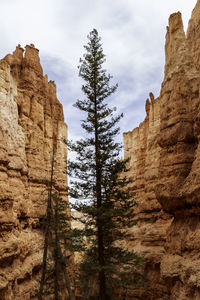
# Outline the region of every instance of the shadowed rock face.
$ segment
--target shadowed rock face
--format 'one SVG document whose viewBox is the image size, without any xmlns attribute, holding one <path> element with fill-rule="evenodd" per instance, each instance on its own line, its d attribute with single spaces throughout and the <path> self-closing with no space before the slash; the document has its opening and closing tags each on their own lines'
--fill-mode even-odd
<svg viewBox="0 0 200 300">
<path fill-rule="evenodd" d="M 125 157 L 131 157 L 130 164 L 131 168 L 130 173 L 134 180 L 133 188 L 136 193 L 136 199 L 138 203 L 137 214 L 138 223 L 133 229 L 133 239 L 130 245 L 137 251 L 147 257 L 147 270 L 151 279 L 151 285 L 148 291 L 150 299 L 164 299 L 168 296 L 171 300 L 200 299 L 200 225 L 199 221 L 200 205 L 200 99 L 199 95 L 200 77 L 199 71 L 200 67 L 200 1 L 198 1 L 193 11 L 186 37 L 184 31 L 180 12 L 171 15 L 167 29 L 165 51 L 166 59 L 164 79 L 161 89 L 160 96 L 156 99 L 151 98 L 151 103 L 148 99 L 146 106 L 147 116 L 140 126 L 132 131 L 124 134 Z M 154 271 L 156 276 L 150 276 Z M 153 278 L 157 278 L 156 283 Z"/>
<path fill-rule="evenodd" d="M 54 179 L 57 191 L 67 201 L 66 193 L 67 181 L 64 171 L 67 156 L 66 147 L 62 140 L 67 138 L 67 127 L 64 121 L 62 106 L 56 96 L 56 86 L 52 81 L 48 82 L 47 76 L 43 76 L 43 72 L 37 50 L 34 45 L 26 46 L 25 54 L 19 44 L 13 53 L 0 60 L 0 299 L 11 300 L 34 299 L 35 290 L 42 261 L 43 233 L 40 222 L 44 216 L 46 208 L 47 188 L 50 178 L 51 161 L 53 146 L 53 134 L 56 138 L 55 173 Z"/>
</svg>

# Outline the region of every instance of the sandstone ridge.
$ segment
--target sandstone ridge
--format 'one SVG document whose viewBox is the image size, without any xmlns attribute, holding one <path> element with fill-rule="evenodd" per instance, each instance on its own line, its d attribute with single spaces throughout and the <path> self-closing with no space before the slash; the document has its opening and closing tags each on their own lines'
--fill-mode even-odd
<svg viewBox="0 0 200 300">
<path fill-rule="evenodd" d="M 184 31 L 180 12 L 171 15 L 167 29 L 165 51 L 165 73 L 159 97 L 155 99 L 151 94 L 146 103 L 147 116 L 141 124 L 131 132 L 124 133 L 125 157 L 130 157 L 130 174 L 134 181 L 133 188 L 136 193 L 136 199 L 138 203 L 137 212 L 138 223 L 132 230 L 133 236 L 130 246 L 147 258 L 147 273 L 151 283 L 150 287 L 145 292 L 149 299 L 169 299 L 173 300 L 200 299 L 200 248 L 199 244 L 200 236 L 199 214 L 200 208 L 200 98 L 199 94 L 200 80 L 199 70 L 200 66 L 200 1 L 197 1 L 188 27 L 187 36 Z"/>
<path fill-rule="evenodd" d="M 41 221 L 44 216 L 46 208 L 47 188 L 49 183 L 53 145 L 55 140 L 55 164 L 54 173 L 55 187 L 62 197 L 67 200 L 66 196 L 67 180 L 64 173 L 67 154 L 65 145 L 63 141 L 67 136 L 67 127 L 64 121 L 62 105 L 58 100 L 56 94 L 56 87 L 53 81 L 48 81 L 48 76 L 44 76 L 39 57 L 39 52 L 33 44 L 25 46 L 25 51 L 19 44 L 13 53 L 0 60 L 0 237 L 0 299 L 10 300 L 25 299 L 35 299 L 35 290 L 42 261 L 43 233 L 41 227 Z"/>
</svg>

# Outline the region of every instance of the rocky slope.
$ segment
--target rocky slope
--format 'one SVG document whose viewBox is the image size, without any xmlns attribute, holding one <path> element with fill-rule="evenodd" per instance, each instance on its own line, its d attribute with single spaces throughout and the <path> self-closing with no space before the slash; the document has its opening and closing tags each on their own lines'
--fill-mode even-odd
<svg viewBox="0 0 200 300">
<path fill-rule="evenodd" d="M 136 199 L 138 203 L 137 212 L 138 223 L 132 230 L 134 236 L 129 245 L 147 258 L 147 270 L 151 283 L 149 289 L 145 291 L 147 299 L 169 299 L 173 300 L 200 299 L 200 225 L 199 221 L 200 201 L 200 98 L 199 94 L 200 82 L 200 43 L 200 0 L 198 0 L 196 6 L 193 11 L 186 36 L 184 32 L 181 15 L 179 12 L 171 15 L 167 29 L 165 51 L 166 58 L 164 79 L 159 97 L 155 100 L 152 93 L 146 103 L 147 116 L 138 128 L 124 134 L 125 156 L 131 158 L 130 164 L 131 168 L 130 173 L 134 180 L 133 188 L 136 193 Z"/>
<path fill-rule="evenodd" d="M 64 171 L 67 154 L 65 145 L 63 141 L 67 134 L 67 129 L 64 119 L 62 106 L 56 96 L 56 87 L 53 81 L 48 81 L 47 75 L 43 76 L 43 72 L 37 50 L 33 45 L 27 46 L 25 51 L 18 45 L 12 55 L 10 54 L 0 61 L 0 299 L 11 300 L 34 299 L 35 289 L 42 260 L 43 234 L 41 227 L 41 221 L 45 214 L 47 190 L 50 178 L 51 159 L 53 147 L 53 136 L 55 136 L 56 144 L 54 181 L 56 188 L 62 197 L 67 200 L 66 195 L 67 180 Z"/>
</svg>

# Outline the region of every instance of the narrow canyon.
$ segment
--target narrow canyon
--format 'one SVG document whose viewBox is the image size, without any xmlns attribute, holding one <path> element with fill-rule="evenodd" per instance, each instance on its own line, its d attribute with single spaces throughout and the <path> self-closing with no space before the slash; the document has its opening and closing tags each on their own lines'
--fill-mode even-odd
<svg viewBox="0 0 200 300">
<path fill-rule="evenodd" d="M 131 228 L 131 238 L 126 245 L 145 258 L 145 270 L 150 283 L 141 289 L 132 289 L 127 292 L 127 300 L 135 299 L 158 300 L 200 300 L 200 150 L 200 0 L 198 0 L 188 26 L 187 35 L 184 31 L 181 13 L 177 12 L 170 16 L 166 34 L 164 78 L 158 98 L 150 93 L 146 103 L 146 118 L 138 127 L 124 134 L 124 148 L 125 158 L 130 157 L 130 166 L 129 175 L 133 180 L 132 186 L 137 204 L 136 211 L 137 224 Z M 44 74 L 40 63 L 39 52 L 33 44 L 25 46 L 25 51 L 19 44 L 14 52 L 0 60 L 0 300 L 20 300 L 37 299 L 34 292 L 38 285 L 42 262 L 44 237 L 41 224 L 46 212 L 47 192 L 50 180 L 54 136 L 56 140 L 54 186 L 61 197 L 67 201 L 67 176 L 65 172 L 67 153 L 64 141 L 67 137 L 67 126 L 64 121 L 63 108 L 56 95 L 56 85 Z"/>
</svg>

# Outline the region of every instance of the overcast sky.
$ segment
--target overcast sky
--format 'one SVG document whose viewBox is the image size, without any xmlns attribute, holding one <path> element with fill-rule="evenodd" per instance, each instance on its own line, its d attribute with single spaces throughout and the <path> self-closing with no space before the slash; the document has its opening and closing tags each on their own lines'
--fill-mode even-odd
<svg viewBox="0 0 200 300">
<path fill-rule="evenodd" d="M 33 43 L 40 51 L 41 63 L 45 73 L 48 74 L 49 80 L 54 80 L 57 86 L 58 98 L 63 105 L 70 138 L 80 137 L 81 130 L 79 121 L 82 117 L 77 109 L 71 107 L 77 98 L 83 98 L 81 91 L 81 82 L 78 76 L 78 69 L 79 59 L 84 53 L 83 45 L 87 43 L 87 35 L 94 27 L 102 38 L 103 48 L 107 58 L 106 67 L 108 71 L 113 77 L 113 84 L 118 82 L 119 88 L 110 101 L 110 105 L 117 107 L 119 113 L 124 112 L 124 117 L 120 125 L 122 132 L 131 130 L 138 125 L 145 118 L 145 102 L 150 91 L 154 93 L 155 97 L 159 96 L 160 87 L 163 79 L 165 34 L 169 15 L 174 12 L 181 11 L 183 18 L 185 30 L 192 11 L 197 1 L 193 0 L 76 0 L 0 0 L 0 27 L 1 45 L 0 49 L 2 58 L 7 54 L 12 52 L 19 43 L 23 47 L 27 44 Z"/>
</svg>

